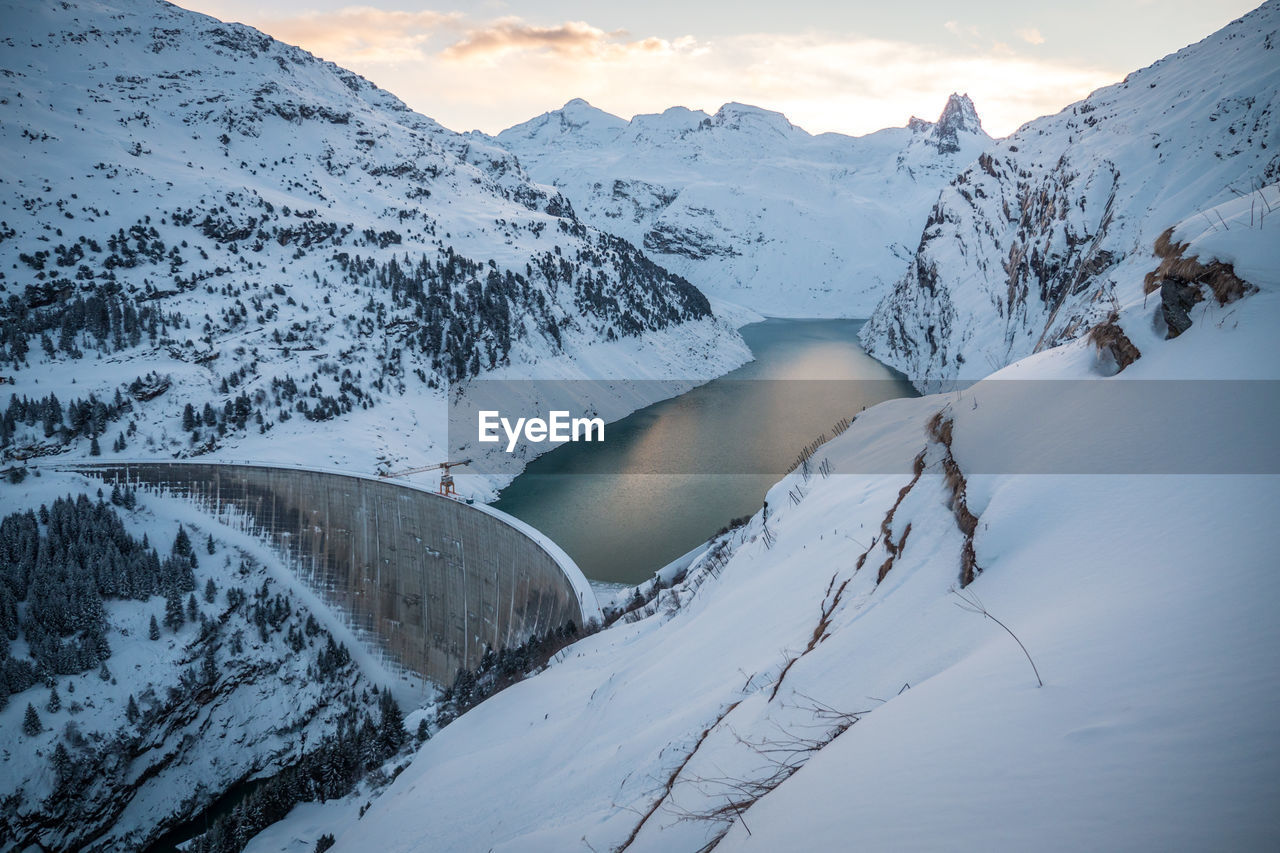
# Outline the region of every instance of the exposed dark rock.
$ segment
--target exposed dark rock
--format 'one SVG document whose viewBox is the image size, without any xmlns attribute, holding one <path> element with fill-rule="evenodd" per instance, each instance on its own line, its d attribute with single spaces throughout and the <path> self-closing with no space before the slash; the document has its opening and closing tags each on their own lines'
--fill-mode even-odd
<svg viewBox="0 0 1280 853">
<path fill-rule="evenodd" d="M 664 223 L 660 223 L 644 235 L 643 245 L 646 250 L 666 254 L 674 254 L 700 260 L 715 256 L 735 256 L 741 254 L 731 246 L 719 244 L 712 237 L 690 228 L 678 228 Z"/>
<path fill-rule="evenodd" d="M 1154 244 L 1154 252 L 1162 261 L 1157 268 L 1146 275 L 1144 282 L 1144 292 L 1149 293 L 1160 290 L 1163 316 L 1168 329 L 1167 338 L 1175 338 L 1191 326 L 1190 309 L 1205 298 L 1200 285 L 1207 285 L 1220 307 L 1256 291 L 1257 287 L 1237 277 L 1232 265 L 1215 260 L 1202 264 L 1196 255 L 1184 256 L 1189 244 L 1173 242 L 1173 229 L 1169 228 L 1158 237 Z"/>
<path fill-rule="evenodd" d="M 949 99 L 938 121 L 932 128 L 932 140 L 942 154 L 955 153 L 960 150 L 959 132 L 979 133 L 982 129 L 973 103 L 968 95 L 952 94 Z"/>
<path fill-rule="evenodd" d="M 1198 286 L 1170 277 L 1162 280 L 1160 284 L 1162 311 L 1167 328 L 1167 339 L 1176 338 L 1192 326 L 1190 310 L 1204 298 Z"/>
</svg>

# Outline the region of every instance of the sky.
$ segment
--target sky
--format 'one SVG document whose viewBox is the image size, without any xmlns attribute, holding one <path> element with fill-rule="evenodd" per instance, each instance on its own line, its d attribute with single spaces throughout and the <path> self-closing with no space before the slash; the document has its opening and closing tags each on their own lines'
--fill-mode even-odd
<svg viewBox="0 0 1280 853">
<path fill-rule="evenodd" d="M 370 0 L 358 6 L 339 0 L 179 0 L 179 5 L 223 19 L 245 23 L 359 73 L 451 129 L 496 132 L 579 98 L 625 118 L 678 105 L 713 112 L 723 103 L 737 101 L 783 112 L 792 122 L 814 133 L 832 131 L 857 135 L 904 124 L 911 115 L 936 120 L 950 92 L 969 93 L 989 134 L 1002 137 L 1033 118 L 1054 112 L 1133 71 L 1206 36 L 1258 5 L 1250 0 L 1078 0 L 1074 2 L 895 0 L 870 3 L 859 0 L 648 0 L 626 3 L 580 0 L 509 2 L 502 0 Z"/>
</svg>

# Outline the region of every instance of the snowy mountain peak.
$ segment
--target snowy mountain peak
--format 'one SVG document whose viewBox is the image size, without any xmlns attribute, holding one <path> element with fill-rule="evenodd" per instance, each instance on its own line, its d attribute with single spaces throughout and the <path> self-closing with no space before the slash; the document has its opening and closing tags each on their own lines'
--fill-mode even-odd
<svg viewBox="0 0 1280 853">
<path fill-rule="evenodd" d="M 781 113 L 742 103 L 732 102 L 723 105 L 709 120 L 710 126 L 734 130 L 770 132 L 785 135 L 805 132 L 795 126 Z"/>
<path fill-rule="evenodd" d="M 409 437 L 388 426 L 395 410 L 420 411 L 442 399 L 442 385 L 513 365 L 570 365 L 582 347 L 645 335 L 658 327 L 703 320 L 711 314 L 704 296 L 630 245 L 579 221 L 565 195 L 533 182 L 510 152 L 480 134 L 459 136 L 340 67 L 248 28 L 220 22 L 155 0 L 102 0 L 82 5 L 0 0 L 8 37 L 0 48 L 0 362 L 17 383 L 38 381 L 41 395 L 134 399 L 88 432 L 83 428 L 48 432 L 0 427 L 0 456 L 95 452 L 98 436 L 139 455 L 203 455 L 236 446 L 238 456 L 279 459 L 306 445 L 309 460 L 327 459 L 371 471 L 380 458 L 432 452 L 419 435 Z M 530 123 L 552 144 L 563 137 L 585 145 L 627 124 L 582 102 Z M 342 428 L 325 429 L 329 444 L 314 442 L 319 424 L 359 422 L 373 439 L 349 451 Z M 86 303 L 102 321 L 82 341 L 74 321 L 43 346 L 40 335 L 84 316 Z M 201 411 L 202 430 L 183 412 Z"/>
<path fill-rule="evenodd" d="M 949 97 L 936 126 L 953 128 L 959 131 L 965 131 L 973 133 L 983 132 L 981 122 L 972 99 L 966 94 L 953 93 Z"/>
<path fill-rule="evenodd" d="M 965 134 L 987 138 L 973 102 L 967 94 L 953 94 L 949 98 L 937 122 L 932 128 L 931 139 L 941 153 L 955 153 L 961 149 L 960 136 Z"/>
<path fill-rule="evenodd" d="M 627 123 L 618 117 L 594 106 L 584 99 L 580 98 L 574 98 L 566 103 L 558 112 L 561 122 L 570 125 L 582 126 L 599 123 L 604 126 L 615 128 L 623 126 Z"/>
<path fill-rule="evenodd" d="M 673 106 L 660 113 L 636 115 L 630 122 L 630 138 L 634 141 L 649 140 L 660 143 L 665 139 L 676 137 L 698 128 L 710 118 L 704 111 L 691 109 L 681 106 Z"/>
<path fill-rule="evenodd" d="M 937 123 L 914 119 L 911 130 L 895 127 L 859 138 L 836 133 L 809 134 L 778 112 L 737 102 L 724 103 L 713 115 L 681 107 L 625 120 L 600 114 L 581 101 L 500 133 L 495 141 L 512 152 L 535 179 L 560 188 L 582 220 L 627 239 L 668 268 L 716 296 L 778 316 L 858 316 L 868 313 L 902 270 L 906 248 L 916 243 L 937 193 L 990 143 L 967 96 L 955 95 Z M 587 130 L 561 132 L 562 122 L 579 123 L 583 114 L 592 118 Z M 779 290 L 778 281 L 807 281 L 804 291 Z"/>
<path fill-rule="evenodd" d="M 557 110 L 550 111 L 509 129 L 503 133 L 531 140 L 550 142 L 572 138 L 576 144 L 596 146 L 612 140 L 628 125 L 627 121 L 595 107 L 582 98 L 574 98 Z"/>
<path fill-rule="evenodd" d="M 913 115 L 908 119 L 907 128 L 915 134 L 928 134 L 931 141 L 944 153 L 956 153 L 959 149 L 958 141 L 960 134 L 968 134 L 986 140 L 990 138 L 983 128 L 972 99 L 966 94 L 952 93 L 936 123 Z"/>
</svg>

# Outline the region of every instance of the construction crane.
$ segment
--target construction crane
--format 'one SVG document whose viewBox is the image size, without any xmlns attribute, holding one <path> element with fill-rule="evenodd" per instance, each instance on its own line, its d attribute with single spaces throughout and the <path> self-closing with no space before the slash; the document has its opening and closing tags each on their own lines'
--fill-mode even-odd
<svg viewBox="0 0 1280 853">
<path fill-rule="evenodd" d="M 429 471 L 442 470 L 438 493 L 443 496 L 458 498 L 454 483 L 454 477 L 448 472 L 451 468 L 470 464 L 472 460 L 467 459 L 457 462 L 448 462 L 402 470 L 397 472 L 383 473 L 379 475 L 385 478 L 398 478 Z"/>
</svg>

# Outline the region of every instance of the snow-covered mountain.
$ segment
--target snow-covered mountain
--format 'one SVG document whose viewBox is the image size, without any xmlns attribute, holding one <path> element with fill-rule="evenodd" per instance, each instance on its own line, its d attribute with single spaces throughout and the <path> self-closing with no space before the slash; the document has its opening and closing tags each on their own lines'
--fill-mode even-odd
<svg viewBox="0 0 1280 853">
<path fill-rule="evenodd" d="M 923 388 L 941 381 L 978 378 L 1022 357 L 1074 338 L 1105 321 L 1134 291 L 1125 292 L 1152 269 L 1157 238 L 1177 223 L 1236 197 L 1252 198 L 1252 226 L 1268 213 L 1257 190 L 1280 179 L 1280 4 L 1269 2 L 1219 32 L 1107 87 L 1056 115 L 1034 120 L 1009 137 L 998 141 L 944 190 L 929 216 L 908 269 L 861 332 L 862 342 L 876 357 L 902 370 Z"/>
<path fill-rule="evenodd" d="M 1114 340 L 1081 338 L 1021 360 L 962 392 L 891 401 L 870 409 L 768 493 L 767 510 L 715 540 L 634 616 L 564 650 L 548 670 L 488 699 L 433 736 L 391 787 L 358 817 L 364 799 L 303 808 L 252 841 L 248 853 L 301 850 L 325 833 L 336 835 L 336 853 L 365 850 L 412 853 L 428 838 L 441 850 L 547 851 L 571 849 L 624 851 L 1035 850 L 1272 849 L 1279 840 L 1280 763 L 1273 712 L 1280 697 L 1277 549 L 1280 461 L 1268 428 L 1280 414 L 1275 334 L 1280 325 L 1280 217 L 1248 229 L 1248 200 L 1236 199 L 1220 212 L 1230 231 L 1193 217 L 1174 232 L 1207 262 L 1229 264 L 1249 286 L 1249 295 L 1224 308 L 1209 299 L 1179 338 L 1133 332 L 1141 356 L 1117 376 L 1098 376 L 1099 356 Z M 1187 394 L 1167 432 L 1128 432 L 1125 445 L 1153 464 L 1137 473 L 1111 442 L 1127 432 L 1098 401 L 1148 393 Z M 1233 429 L 1183 378 L 1248 379 L 1251 395 Z M 987 465 L 993 457 L 1037 462 L 1068 445 L 1088 450 L 1083 468 L 1055 474 L 1000 473 Z M 1119 308 L 1116 328 L 1143 330 L 1161 307 L 1138 299 Z M 1025 379 L 1045 388 L 1034 411 L 1016 404 Z M 1259 457 L 1242 460 L 1237 436 L 1249 434 Z M 1119 286 L 1140 293 L 1141 274 Z M 1267 198 L 1280 207 L 1280 187 L 1272 184 Z"/>
<path fill-rule="evenodd" d="M 54 455 L 182 456 L 203 454 L 372 469 L 424 464 L 444 456 L 447 387 L 483 374 L 709 379 L 750 357 L 730 323 L 712 317 L 706 297 L 626 242 L 579 222 L 563 195 L 532 182 L 502 148 L 456 135 L 349 72 L 258 33 L 152 0 L 49 3 L 0 2 L 0 444 L 6 477 L 21 480 L 23 463 Z M 282 769 L 327 780 L 310 795 L 331 796 L 387 754 L 366 736 L 366 715 L 380 719 L 372 683 L 387 684 L 341 622 L 294 580 L 271 551 L 175 500 L 148 497 L 96 540 L 88 533 L 115 509 L 88 507 L 72 518 L 55 499 L 95 492 L 96 484 L 50 471 L 0 488 L 0 712 L 3 716 L 0 848 L 136 850 L 248 778 Z M 199 541 L 199 565 L 189 578 L 155 577 L 180 520 Z M 173 597 L 181 613 L 153 639 L 148 621 L 172 609 L 161 596 Z"/>
<path fill-rule="evenodd" d="M 952 377 L 956 341 L 1009 365 L 963 390 L 876 405 L 771 490 L 763 510 L 663 577 L 671 583 L 620 623 L 565 650 L 548 670 L 490 698 L 439 732 L 371 809 L 353 801 L 301 810 L 253 840 L 251 853 L 300 849 L 324 832 L 336 835 L 335 851 L 440 849 L 668 851 L 744 850 L 1132 850 L 1271 849 L 1279 843 L 1280 762 L 1273 711 L 1280 699 L 1277 553 L 1280 458 L 1269 433 L 1280 412 L 1280 220 L 1273 123 L 1279 3 L 1271 3 L 1222 32 L 1060 116 L 1034 123 L 954 183 L 935 212 L 909 281 L 880 310 L 872 342 L 917 376 Z M 1009 305 L 1050 325 L 1050 298 L 1067 314 L 1098 308 L 1100 323 L 1036 343 L 1023 333 L 997 352 Z M 1144 400 L 1151 392 L 1182 405 L 1140 429 L 1099 401 Z M 1052 468 L 1055 451 L 1083 447 L 1082 465 Z M 1033 409 L 1008 388 L 1040 388 Z M 1213 395 L 1244 392 L 1226 414 Z M 985 302 L 994 282 L 1010 302 Z M 1026 248 L 1007 254 L 1014 231 Z M 949 343 L 947 362 L 928 347 Z"/>
<path fill-rule="evenodd" d="M 734 329 L 712 317 L 706 297 L 623 241 L 580 222 L 562 194 L 533 183 L 505 149 L 446 130 L 364 79 L 247 27 L 223 23 L 156 0 L 110 0 L 58 3 L 5 0 L 0 82 L 0 362 L 22 404 L 5 412 L 0 443 L 8 454 L 88 453 L 93 436 L 102 449 L 142 456 L 200 453 L 345 464 L 372 471 L 376 462 L 422 464 L 444 446 L 443 386 L 497 369 L 575 376 L 613 370 L 616 376 L 710 378 L 749 357 Z"/>
<path fill-rule="evenodd" d="M 870 346 L 916 378 L 945 379 L 1008 365 L 964 391 L 891 401 L 866 411 L 769 492 L 766 505 L 645 588 L 620 622 L 561 651 L 548 668 L 477 704 L 419 745 L 411 763 L 346 797 L 329 787 L 379 762 L 380 702 L 322 636 L 343 632 L 257 543 L 174 499 L 119 497 L 124 536 L 91 499 L 74 503 L 90 522 L 35 508 L 91 484 L 57 472 L 0 485 L 0 614 L 8 685 L 0 830 L 47 847 L 127 848 L 233 781 L 297 759 L 306 733 L 317 759 L 292 779 L 313 796 L 249 842 L 250 852 L 332 850 L 640 851 L 910 849 L 1273 849 L 1280 843 L 1277 703 L 1280 465 L 1269 430 L 1280 416 L 1280 229 L 1274 113 L 1280 4 L 1274 0 L 1238 24 L 982 154 L 904 240 L 911 270 L 867 326 Z M 592 206 L 530 182 L 505 150 L 442 130 L 356 78 L 251 31 L 137 0 L 5 8 L 0 205 L 4 358 L 18 393 L 0 421 L 10 451 L 211 452 L 356 463 L 430 446 L 448 378 L 623 368 L 641 376 L 715 367 L 743 355 L 691 287 L 570 214 Z M 762 139 L 847 150 L 883 168 L 852 220 L 861 222 L 930 182 L 979 135 L 959 99 L 940 122 L 850 140 L 804 137 L 778 117 L 747 108 L 651 118 L 654 152 L 676 146 L 670 124 L 720 141 L 684 151 L 719 163 L 707 184 L 675 184 L 695 162 L 653 154 L 674 177 L 598 178 L 644 221 L 627 180 L 719 199 Z M 1105 430 L 1112 411 L 1084 406 L 1074 388 L 1125 393 L 1202 377 L 1247 380 L 1254 404 L 1233 425 L 1196 397 L 1157 427 L 1122 436 L 1161 465 L 1133 475 Z M 693 202 L 662 236 L 743 253 L 706 256 L 689 274 L 747 257 L 744 220 L 708 225 L 722 209 Z M 645 127 L 573 107 L 531 133 L 598 141 L 597 155 Z M 833 174 L 763 159 L 753 180 L 770 212 L 785 207 L 771 195 Z M 1096 454 L 1068 475 L 990 468 L 991 455 L 1027 461 L 1081 442 Z M 777 256 L 802 264 L 811 214 L 778 218 Z M 1055 386 L 1033 413 L 1009 407 L 1006 379 Z M 240 828 L 288 804 L 242 802 Z M 755 282 L 785 309 L 789 293 L 763 274 Z M 237 849 L 246 838 L 216 838 L 201 849 Z M 196 549 L 172 546 L 181 521 Z"/>
<path fill-rule="evenodd" d="M 912 118 L 907 127 L 887 129 L 858 138 L 831 133 L 812 136 L 777 113 L 737 103 L 726 104 L 713 115 L 680 107 L 626 121 L 578 100 L 501 133 L 494 140 L 514 153 L 534 178 L 560 188 L 587 222 L 624 237 L 708 293 L 778 316 L 866 316 L 905 267 L 938 192 L 990 142 L 967 95 L 952 95 L 936 123 Z"/>
</svg>

